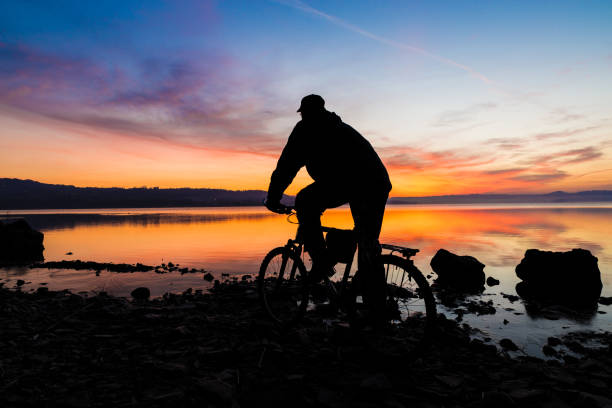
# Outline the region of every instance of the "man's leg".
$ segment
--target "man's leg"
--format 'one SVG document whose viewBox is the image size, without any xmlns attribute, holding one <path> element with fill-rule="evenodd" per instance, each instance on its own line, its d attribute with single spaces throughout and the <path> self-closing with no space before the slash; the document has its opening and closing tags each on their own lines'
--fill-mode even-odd
<svg viewBox="0 0 612 408">
<path fill-rule="evenodd" d="M 347 198 L 337 190 L 316 182 L 306 187 L 299 192 L 296 197 L 295 204 L 298 220 L 300 223 L 300 233 L 304 239 L 305 247 L 313 261 L 313 265 L 317 265 L 317 267 L 326 267 L 328 263 L 325 248 L 325 243 L 321 229 L 321 223 L 320 219 L 321 215 L 326 209 L 337 207 L 348 202 Z"/>
<path fill-rule="evenodd" d="M 363 294 L 364 301 L 369 310 L 373 315 L 372 317 L 380 323 L 384 322 L 386 303 L 386 284 L 383 267 L 379 262 L 381 251 L 379 239 L 388 193 L 377 193 L 364 197 L 360 197 L 350 201 L 351 211 L 354 219 L 358 242 L 358 267 L 362 282 Z"/>
</svg>

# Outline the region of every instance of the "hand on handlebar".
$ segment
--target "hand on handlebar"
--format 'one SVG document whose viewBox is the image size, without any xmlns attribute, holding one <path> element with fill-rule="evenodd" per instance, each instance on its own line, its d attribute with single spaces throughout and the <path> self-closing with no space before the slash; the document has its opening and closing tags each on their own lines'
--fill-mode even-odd
<svg viewBox="0 0 612 408">
<path fill-rule="evenodd" d="M 293 210 L 293 208 L 280 203 L 281 202 L 271 202 L 265 199 L 264 204 L 270 211 L 280 214 L 291 214 Z"/>
</svg>

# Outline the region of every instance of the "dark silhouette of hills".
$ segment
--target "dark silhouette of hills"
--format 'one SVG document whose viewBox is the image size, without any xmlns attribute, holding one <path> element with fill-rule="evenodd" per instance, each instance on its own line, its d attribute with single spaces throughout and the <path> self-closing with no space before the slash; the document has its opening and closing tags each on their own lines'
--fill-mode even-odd
<svg viewBox="0 0 612 408">
<path fill-rule="evenodd" d="M 612 202 L 612 191 L 608 190 L 593 190 L 573 193 L 569 193 L 561 191 L 557 191 L 545 194 L 479 194 L 457 195 L 447 195 L 423 197 L 394 197 L 389 199 L 389 204 L 491 204 L 548 203 L 567 203 L 590 202 Z"/>
<path fill-rule="evenodd" d="M 123 208 L 156 207 L 223 206 L 261 205 L 266 196 L 266 191 L 252 190 L 236 191 L 220 189 L 207 189 L 179 188 L 161 189 L 156 187 L 152 188 L 114 188 L 78 187 L 67 185 L 46 184 L 30 180 L 0 178 L 0 209 L 28 209 Z"/>
<path fill-rule="evenodd" d="M 220 189 L 176 188 L 163 189 L 159 188 L 114 188 L 78 187 L 67 185 L 46 184 L 30 180 L 0 178 L 0 209 L 29 209 L 122 208 L 155 207 L 242 206 L 261 206 L 267 192 L 260 190 L 247 190 L 237 191 Z M 485 194 L 453 195 L 422 197 L 394 197 L 389 199 L 389 204 L 477 204 L 514 203 L 561 203 L 584 202 L 612 202 L 612 190 L 596 190 L 573 193 L 559 191 L 547 194 Z M 290 202 L 294 197 L 288 197 Z"/>
</svg>

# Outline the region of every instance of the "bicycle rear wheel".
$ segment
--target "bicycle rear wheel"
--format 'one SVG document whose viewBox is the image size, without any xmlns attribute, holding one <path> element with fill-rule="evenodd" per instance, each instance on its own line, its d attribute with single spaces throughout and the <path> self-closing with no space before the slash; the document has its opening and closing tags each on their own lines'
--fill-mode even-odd
<svg viewBox="0 0 612 408">
<path fill-rule="evenodd" d="M 286 247 L 277 247 L 269 252 L 262 262 L 258 277 L 258 291 L 263 308 L 272 319 L 282 325 L 290 325 L 300 320 L 305 312 L 308 302 L 308 288 L 306 276 L 306 269 L 302 261 L 295 252 Z"/>
<path fill-rule="evenodd" d="M 381 255 L 381 261 L 384 265 L 387 284 L 387 309 L 390 314 L 391 321 L 404 321 L 412 317 L 423 317 L 428 328 L 434 323 L 436 318 L 436 308 L 435 299 L 427 280 L 411 261 L 404 258 L 389 254 Z"/>
</svg>

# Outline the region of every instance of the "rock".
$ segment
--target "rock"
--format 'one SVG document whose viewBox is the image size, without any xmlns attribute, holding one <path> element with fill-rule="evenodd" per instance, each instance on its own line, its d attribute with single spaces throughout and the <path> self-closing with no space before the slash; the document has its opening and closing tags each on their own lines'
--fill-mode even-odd
<svg viewBox="0 0 612 408">
<path fill-rule="evenodd" d="M 499 343 L 502 348 L 506 350 L 513 351 L 518 351 L 519 349 L 517 345 L 511 340 L 507 338 L 503 338 Z"/>
<path fill-rule="evenodd" d="M 203 279 L 209 282 L 212 282 L 214 280 L 214 276 L 209 272 L 207 273 L 203 276 Z"/>
<path fill-rule="evenodd" d="M 36 268 L 61 269 L 92 270 L 99 271 L 105 269 L 111 272 L 127 273 L 138 272 L 145 272 L 155 269 L 151 266 L 145 265 L 138 263 L 136 265 L 128 264 L 101 263 L 92 261 L 82 261 L 77 259 L 70 261 L 64 260 L 56 262 L 52 261 L 53 262 L 38 263 L 31 266 L 31 267 Z"/>
<path fill-rule="evenodd" d="M 527 388 L 520 388 L 510 391 L 509 395 L 516 401 L 518 406 L 524 406 L 530 403 L 534 403 L 543 399 L 545 395 L 542 390 L 539 390 L 525 387 Z"/>
<path fill-rule="evenodd" d="M 486 284 L 491 287 L 492 286 L 499 285 L 500 283 L 500 281 L 492 277 L 488 277 L 486 280 Z"/>
<path fill-rule="evenodd" d="M 42 261 L 44 248 L 43 243 L 44 235 L 40 232 L 32 229 L 24 219 L 19 219 L 13 222 L 6 223 L 0 222 L 0 264 L 26 264 L 32 262 Z"/>
<path fill-rule="evenodd" d="M 197 382 L 201 391 L 213 402 L 218 406 L 237 406 L 234 399 L 234 391 L 232 386 L 222 381 L 214 379 L 199 379 Z"/>
<path fill-rule="evenodd" d="M 545 355 L 550 357 L 555 356 L 558 354 L 556 350 L 552 347 L 549 345 L 545 345 L 542 347 L 542 351 L 544 354 Z"/>
<path fill-rule="evenodd" d="M 131 292 L 131 296 L 136 300 L 147 300 L 150 296 L 150 291 L 148 288 L 144 287 L 138 287 Z"/>
<path fill-rule="evenodd" d="M 465 307 L 468 313 L 474 313 L 478 315 L 495 314 L 496 310 L 491 300 L 487 301 L 477 300 L 478 301 L 469 300 L 462 303 L 461 306 Z"/>
<path fill-rule="evenodd" d="M 452 253 L 444 249 L 439 249 L 431 261 L 430 264 L 432 268 L 438 275 L 437 283 L 442 286 L 451 287 L 455 289 L 467 291 L 479 291 L 484 288 L 485 278 L 484 270 L 485 265 L 480 262 L 475 258 L 470 256 L 460 256 Z"/>
<path fill-rule="evenodd" d="M 497 353 L 497 348 L 495 345 L 491 344 L 485 344 L 482 340 L 478 339 L 472 339 L 470 343 L 471 348 L 477 351 L 483 355 L 487 353 L 494 355 Z M 485 341 L 491 341 L 489 340 L 491 339 L 487 340 Z"/>
<path fill-rule="evenodd" d="M 498 391 L 490 391 L 488 392 L 484 392 L 482 396 L 482 406 L 488 407 L 505 408 L 515 407 L 517 406 L 513 399 L 506 393 Z"/>
<path fill-rule="evenodd" d="M 424 322 L 417 318 L 380 333 L 359 332 L 347 322 L 330 320 L 313 314 L 291 330 L 281 330 L 262 313 L 258 298 L 248 299 L 249 294 L 257 294 L 257 282 L 219 284 L 217 289 L 205 294 L 188 288 L 181 294 L 170 294 L 136 306 L 120 298 L 98 295 L 79 296 L 64 292 L 31 293 L 0 288 L 0 355 L 4 406 L 45 406 L 46 401 L 58 401 L 59 406 L 114 406 L 155 407 L 159 406 L 244 407 L 259 406 L 388 407 L 522 407 L 609 406 L 609 393 L 612 333 L 575 332 L 560 339 L 587 345 L 590 338 L 597 349 L 586 348 L 584 358 L 562 361 L 567 348 L 557 349 L 558 357 L 547 362 L 524 356 L 509 358 L 510 352 L 499 353 L 495 345 L 473 337 L 476 332 L 441 315 L 437 323 L 439 329 L 426 351 L 407 358 L 414 345 L 412 338 L 423 329 Z"/>
<path fill-rule="evenodd" d="M 463 378 L 459 376 L 455 375 L 434 375 L 435 378 L 444 385 L 451 388 L 455 388 L 459 386 L 463 383 Z"/>
<path fill-rule="evenodd" d="M 378 373 L 371 376 L 364 378 L 361 382 L 360 387 L 371 390 L 387 390 L 392 388 L 392 386 L 385 374 Z"/>
<path fill-rule="evenodd" d="M 576 249 L 566 252 L 541 251 L 536 249 L 528 249 L 520 263 L 516 268 L 516 274 L 523 281 L 518 283 L 516 289 L 520 297 L 531 298 L 556 303 L 574 305 L 592 305 L 597 303 L 602 289 L 601 275 L 598 266 L 598 259 L 587 250 L 581 249 Z"/>
<path fill-rule="evenodd" d="M 575 353 L 578 353 L 583 354 L 585 351 L 585 347 L 581 344 L 576 341 L 565 341 L 564 344 L 568 349 Z"/>
<path fill-rule="evenodd" d="M 502 297 L 506 298 L 507 299 L 512 303 L 519 300 L 520 298 L 521 297 L 509 294 L 506 294 L 502 292 L 501 293 Z"/>
<path fill-rule="evenodd" d="M 23 286 L 25 283 L 25 281 L 21 279 L 19 279 L 18 281 L 17 279 L 16 285 L 19 286 Z"/>
<path fill-rule="evenodd" d="M 612 297 L 600 297 L 599 299 L 599 303 L 603 305 L 608 305 L 612 304 Z"/>
<path fill-rule="evenodd" d="M 570 355 L 563 355 L 563 360 L 568 364 L 577 364 L 579 360 L 575 357 Z"/>
</svg>

